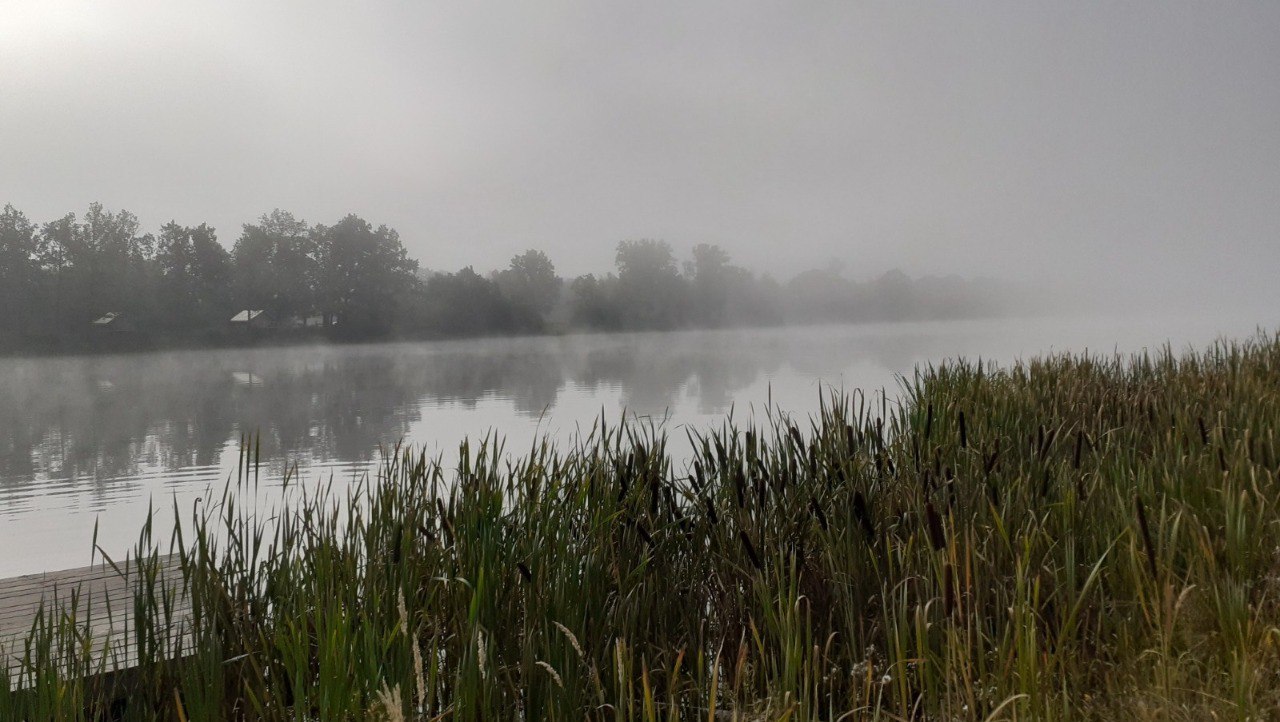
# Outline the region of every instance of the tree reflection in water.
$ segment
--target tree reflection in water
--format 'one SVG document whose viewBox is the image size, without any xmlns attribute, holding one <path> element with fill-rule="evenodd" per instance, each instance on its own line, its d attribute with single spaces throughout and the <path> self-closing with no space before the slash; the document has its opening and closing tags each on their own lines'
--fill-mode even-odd
<svg viewBox="0 0 1280 722">
<path fill-rule="evenodd" d="M 93 540 L 116 555 L 127 552 L 153 503 L 163 516 L 190 509 L 208 488 L 215 492 L 235 473 L 242 435 L 257 435 L 261 449 L 263 486 L 242 502 L 266 513 L 280 498 L 285 469 L 297 464 L 301 473 L 295 490 L 356 479 L 384 447 L 404 440 L 448 461 L 461 438 L 491 431 L 508 440 L 507 450 L 517 455 L 540 433 L 559 439 L 590 426 L 603 412 L 613 424 L 622 413 L 665 421 L 676 457 L 684 446 L 684 426 L 718 425 L 731 407 L 739 424 L 771 398 L 780 409 L 802 415 L 815 411 L 826 386 L 895 391 L 895 373 L 910 373 L 916 363 L 958 356 L 1009 362 L 1016 357 L 1059 349 L 1132 350 L 1160 343 L 1204 345 L 1220 333 L 1251 334 L 1253 323 L 1179 317 L 1116 321 L 1016 321 L 864 325 L 705 332 L 617 334 L 373 345 L 272 348 L 68 358 L 0 358 L 0 546 L 37 549 L 38 553 L 0 558 L 0 577 L 85 564 Z"/>
<path fill-rule="evenodd" d="M 816 406 L 819 378 L 833 384 L 892 384 L 892 373 L 906 371 L 938 342 L 938 333 L 886 326 L 594 335 L 423 343 L 252 349 L 0 361 L 0 488 L 11 494 L 38 494 L 43 481 L 56 480 L 79 489 L 113 489 L 141 475 L 179 475 L 185 470 L 234 465 L 240 436 L 258 433 L 267 470 L 279 474 L 290 464 L 356 462 L 375 458 L 379 446 L 398 442 L 455 444 L 467 430 L 440 430 L 457 438 L 413 438 L 412 431 L 426 416 L 445 408 L 476 412 L 476 426 L 504 433 L 504 427 L 555 414 L 566 392 L 586 400 L 576 408 L 592 416 L 613 403 L 641 416 L 719 415 L 735 404 L 763 403 L 769 384 L 797 387 L 807 406 Z M 594 418 L 562 418 L 564 424 L 589 424 Z M 744 400 L 744 389 L 767 390 Z"/>
</svg>

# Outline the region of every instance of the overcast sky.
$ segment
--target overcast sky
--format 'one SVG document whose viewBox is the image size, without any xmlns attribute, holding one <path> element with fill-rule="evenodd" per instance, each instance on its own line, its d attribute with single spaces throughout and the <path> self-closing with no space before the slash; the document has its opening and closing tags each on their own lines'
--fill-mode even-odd
<svg viewBox="0 0 1280 722">
<path fill-rule="evenodd" d="M 133 210 L 151 230 L 168 220 L 212 223 L 229 247 L 244 223 L 278 206 L 314 222 L 331 222 L 349 211 L 398 229 L 411 253 L 432 269 L 493 268 L 526 247 L 544 248 L 567 275 L 608 268 L 618 239 L 660 237 L 682 251 L 699 242 L 721 243 L 742 264 L 782 276 L 839 258 L 856 278 L 898 266 L 911 273 L 987 274 L 1036 282 L 1057 278 L 1133 288 L 1160 298 L 1280 298 L 1280 2 L 829 3 L 684 2 L 566 3 L 393 2 L 323 3 L 0 0 L 0 197 L 41 222 L 96 201 Z"/>
</svg>

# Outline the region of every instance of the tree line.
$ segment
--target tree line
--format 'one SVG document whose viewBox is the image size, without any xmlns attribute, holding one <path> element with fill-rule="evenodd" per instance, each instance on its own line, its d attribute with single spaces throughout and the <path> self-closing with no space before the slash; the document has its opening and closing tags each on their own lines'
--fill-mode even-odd
<svg viewBox="0 0 1280 722">
<path fill-rule="evenodd" d="M 144 232 L 135 214 L 94 203 L 81 216 L 73 213 L 39 224 L 8 204 L 0 216 L 0 351 L 33 351 L 104 347 L 236 344 L 251 339 L 319 336 L 352 340 L 547 333 L 568 330 L 658 330 L 780 324 L 790 322 L 852 322 L 993 316 L 1008 306 L 1009 290 L 989 281 L 966 281 L 954 276 L 913 279 L 896 270 L 864 283 L 847 279 L 838 264 L 801 273 L 785 283 L 736 265 L 721 247 L 697 244 L 682 264 L 668 242 L 647 239 L 618 242 L 613 271 L 564 279 L 544 252 L 530 249 L 513 257 L 507 267 L 483 275 L 470 266 L 454 272 L 427 271 L 409 256 L 396 230 L 349 215 L 331 225 L 310 224 L 278 209 L 245 226 L 229 251 L 220 241 L 214 227 L 167 222 L 156 233 Z"/>
</svg>

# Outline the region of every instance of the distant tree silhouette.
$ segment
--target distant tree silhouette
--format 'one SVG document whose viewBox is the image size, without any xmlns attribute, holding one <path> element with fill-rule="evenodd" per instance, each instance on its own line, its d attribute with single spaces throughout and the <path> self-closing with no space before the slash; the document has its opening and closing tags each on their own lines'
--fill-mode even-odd
<svg viewBox="0 0 1280 722">
<path fill-rule="evenodd" d="M 724 325 L 728 317 L 728 306 L 731 283 L 739 282 L 743 279 L 733 277 L 735 269 L 729 263 L 730 257 L 721 247 L 704 243 L 693 247 L 693 261 L 687 264 L 686 275 L 690 277 L 692 286 L 691 315 L 699 325 L 714 327 Z"/>
<path fill-rule="evenodd" d="M 571 319 L 574 325 L 584 328 L 596 330 L 615 330 L 621 328 L 621 319 L 614 294 L 617 284 L 616 276 L 610 274 L 603 280 L 599 279 L 593 274 L 586 274 L 576 278 L 571 282 L 569 291 Z"/>
<path fill-rule="evenodd" d="M 24 214 L 11 205 L 6 205 L 0 213 L 0 308 L 6 309 L 0 315 L 0 347 L 18 345 L 22 338 L 34 331 L 45 315 L 42 301 L 45 294 L 44 277 L 40 264 L 40 238 L 35 227 Z"/>
<path fill-rule="evenodd" d="M 665 240 L 625 240 L 616 245 L 614 273 L 580 275 L 566 284 L 548 255 L 534 248 L 515 255 L 506 267 L 483 276 L 470 265 L 454 273 L 421 272 L 394 230 L 350 214 L 332 225 L 311 225 L 279 208 L 244 226 L 230 253 L 219 243 L 213 227 L 167 222 L 156 236 L 143 232 L 135 214 L 92 203 L 82 216 L 70 213 L 38 226 L 10 204 L 0 214 L 0 351 L 145 347 L 149 345 L 241 343 L 253 338 L 426 338 L 544 332 L 571 329 L 606 331 L 720 327 L 784 323 L 881 321 L 959 318 L 999 314 L 1007 308 L 1016 290 L 993 281 L 974 282 L 951 276 L 914 279 L 895 269 L 862 283 L 846 277 L 839 258 L 822 268 L 802 272 L 785 284 L 735 265 L 723 247 L 699 243 L 682 265 Z M 267 312 L 262 334 L 233 333 L 229 319 L 245 309 Z M 120 315 L 128 324 L 91 324 L 111 311 Z M 102 333 L 102 327 L 130 329 L 126 335 Z M 307 327 L 305 319 L 322 317 L 323 328 Z"/>
<path fill-rule="evenodd" d="M 123 312 L 143 323 L 153 320 L 158 312 L 152 301 L 153 277 L 149 263 L 154 247 L 154 237 L 141 233 L 137 216 L 127 211 L 107 212 L 100 203 L 93 203 L 80 221 L 73 213 L 46 224 L 42 230 L 42 263 L 51 274 L 53 285 L 51 297 L 55 323 L 71 327 L 80 327 L 107 312 Z"/>
<path fill-rule="evenodd" d="M 510 333 L 517 328 L 511 304 L 503 295 L 496 283 L 480 275 L 468 266 L 453 274 L 438 274 L 427 280 L 424 292 L 427 308 L 426 317 L 429 328 L 435 335 L 452 336 L 468 336 L 489 333 Z"/>
<path fill-rule="evenodd" d="M 328 326 L 338 319 L 345 333 L 361 336 L 377 335 L 393 327 L 400 298 L 414 285 L 417 262 L 409 258 L 397 232 L 385 226 L 374 228 L 366 221 L 354 215 L 349 215 L 331 227 L 318 226 L 314 231 L 319 255 L 319 269 L 318 300 Z"/>
<path fill-rule="evenodd" d="M 562 280 L 556 275 L 555 266 L 544 252 L 536 250 L 529 250 L 512 258 L 509 267 L 493 275 L 503 295 L 511 304 L 515 322 L 522 330 L 537 331 L 545 328 L 547 318 L 560 298 Z"/>
<path fill-rule="evenodd" d="M 184 327 L 213 326 L 225 321 L 231 313 L 230 285 L 231 273 L 231 255 L 218 243 L 214 229 L 204 224 L 194 227 L 186 227 L 171 221 L 162 227 L 157 240 L 156 265 L 160 275 L 158 286 L 158 299 L 165 312 L 167 325 Z"/>
<path fill-rule="evenodd" d="M 675 328 L 685 324 L 686 283 L 678 272 L 675 258 L 670 245 L 663 241 L 643 239 L 619 242 L 616 253 L 618 309 L 626 326 L 639 329 L 658 329 Z"/>
<path fill-rule="evenodd" d="M 266 311 L 273 321 L 280 323 L 317 313 L 316 288 L 319 276 L 318 243 L 312 230 L 305 222 L 284 211 L 277 209 L 262 216 L 256 224 L 246 224 L 233 250 L 234 265 L 233 304 L 237 309 L 258 309 Z"/>
</svg>

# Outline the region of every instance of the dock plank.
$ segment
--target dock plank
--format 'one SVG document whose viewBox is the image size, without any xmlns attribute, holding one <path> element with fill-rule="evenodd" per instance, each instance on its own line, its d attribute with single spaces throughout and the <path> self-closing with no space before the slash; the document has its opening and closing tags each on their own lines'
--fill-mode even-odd
<svg viewBox="0 0 1280 722">
<path fill-rule="evenodd" d="M 23 687 L 22 666 L 27 640 L 41 617 L 70 620 L 78 632 L 75 652 L 79 654 L 87 650 L 91 668 L 106 672 L 121 671 L 139 663 L 134 634 L 135 597 L 147 572 L 146 566 L 128 561 L 114 566 L 104 562 L 76 569 L 53 571 L 0 580 L 0 664 L 7 668 L 11 678 Z M 191 616 L 190 604 L 183 587 L 181 571 L 176 556 L 160 557 L 155 568 L 154 584 L 146 588 L 148 593 L 167 602 L 169 611 L 164 634 L 169 640 L 164 655 L 175 655 L 190 642 L 189 624 Z"/>
</svg>

